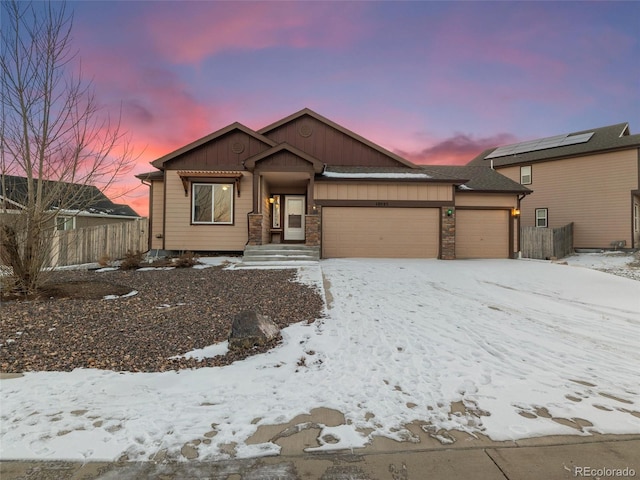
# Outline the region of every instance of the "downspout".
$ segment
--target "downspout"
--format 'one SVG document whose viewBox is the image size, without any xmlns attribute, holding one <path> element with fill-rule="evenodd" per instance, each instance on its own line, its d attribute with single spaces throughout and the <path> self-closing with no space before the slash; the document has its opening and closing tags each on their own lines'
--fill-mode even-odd
<svg viewBox="0 0 640 480">
<path fill-rule="evenodd" d="M 253 204 L 252 206 L 252 211 L 246 213 L 247 219 L 247 240 L 245 243 L 245 247 L 249 245 L 250 239 L 250 215 L 255 212 L 253 212 Z M 245 170 L 248 170 L 245 165 L 245 161 L 242 161 L 242 165 Z M 252 174 L 252 181 L 253 183 L 253 178 L 254 172 L 250 171 Z M 253 192 L 253 184 L 252 186 L 252 192 Z M 252 193 L 252 197 L 253 197 L 253 193 Z M 253 203 L 253 199 L 252 202 Z"/>
<path fill-rule="evenodd" d="M 146 183 L 144 179 L 140 178 L 141 183 L 149 187 L 149 209 L 148 232 L 148 241 L 149 251 L 151 250 L 152 240 L 152 214 L 151 216 L 152 210 L 151 212 L 152 206 L 152 201 L 151 194 L 152 186 L 151 182 L 147 183 Z"/>
<path fill-rule="evenodd" d="M 517 216 L 516 223 L 516 233 L 518 241 L 517 244 L 517 258 L 521 258 L 522 253 L 521 252 L 521 226 L 520 228 L 522 211 L 521 206 L 521 201 L 525 198 L 527 194 L 520 194 L 517 199 L 517 209 L 521 214 Z"/>
</svg>

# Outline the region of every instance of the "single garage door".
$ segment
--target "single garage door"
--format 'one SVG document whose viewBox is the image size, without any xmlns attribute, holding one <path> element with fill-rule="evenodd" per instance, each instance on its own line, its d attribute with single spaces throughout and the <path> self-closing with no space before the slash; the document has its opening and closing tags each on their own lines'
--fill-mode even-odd
<svg viewBox="0 0 640 480">
<path fill-rule="evenodd" d="M 323 207 L 322 212 L 322 253 L 324 258 L 359 257 L 398 258 L 437 258 L 439 249 L 439 209 L 431 208 L 391 208 L 359 207 Z"/>
<path fill-rule="evenodd" d="M 466 210 L 456 209 L 456 258 L 509 258 L 509 210 Z"/>
</svg>

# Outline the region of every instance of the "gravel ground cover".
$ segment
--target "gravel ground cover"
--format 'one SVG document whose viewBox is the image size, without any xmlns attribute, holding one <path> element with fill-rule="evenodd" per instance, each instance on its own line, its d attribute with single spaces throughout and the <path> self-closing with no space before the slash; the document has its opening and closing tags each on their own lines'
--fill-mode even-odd
<svg viewBox="0 0 640 480">
<path fill-rule="evenodd" d="M 311 287 L 295 281 L 295 270 L 227 270 L 217 267 L 201 269 L 95 272 L 91 271 L 60 271 L 52 275 L 50 291 L 60 298 L 66 290 L 76 291 L 83 298 L 64 298 L 3 302 L 0 306 L 0 372 L 46 371 L 68 371 L 78 368 L 92 368 L 119 371 L 161 371 L 209 366 L 221 366 L 273 347 L 277 342 L 250 351 L 236 352 L 204 360 L 169 358 L 226 340 L 228 336 L 234 315 L 245 309 L 252 309 L 271 317 L 281 328 L 293 323 L 304 321 L 310 322 L 322 316 L 323 300 L 318 292 Z M 103 295 L 114 291 L 120 296 L 106 300 Z"/>
<path fill-rule="evenodd" d="M 607 273 L 635 280 L 640 281 L 640 250 L 634 253 L 622 252 L 616 252 L 584 253 L 573 255 L 559 261 L 572 265 L 590 268 Z"/>
<path fill-rule="evenodd" d="M 632 257 L 632 261 L 625 265 L 615 267 L 607 268 L 599 268 L 598 270 L 620 276 L 640 281 L 640 251 L 635 253 Z"/>
</svg>

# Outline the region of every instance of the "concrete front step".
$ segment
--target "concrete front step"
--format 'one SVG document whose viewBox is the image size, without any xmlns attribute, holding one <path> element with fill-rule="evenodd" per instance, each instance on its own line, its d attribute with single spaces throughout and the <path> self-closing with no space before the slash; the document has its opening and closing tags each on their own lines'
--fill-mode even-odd
<svg viewBox="0 0 640 480">
<path fill-rule="evenodd" d="M 257 251 L 272 250 L 285 251 L 298 250 L 314 252 L 319 251 L 319 246 L 310 246 L 302 244 L 264 244 L 262 245 L 249 245 L 245 246 L 245 251 Z"/>
<path fill-rule="evenodd" d="M 244 255 L 242 261 L 245 262 L 270 262 L 293 261 L 318 261 L 319 259 L 317 256 L 305 255 L 288 256 L 274 255 L 250 255 L 248 256 Z"/>
<path fill-rule="evenodd" d="M 243 257 L 243 263 L 254 263 L 293 262 L 310 262 L 319 261 L 320 253 L 319 247 L 314 247 L 296 244 L 268 244 L 270 245 L 246 246 Z"/>
</svg>

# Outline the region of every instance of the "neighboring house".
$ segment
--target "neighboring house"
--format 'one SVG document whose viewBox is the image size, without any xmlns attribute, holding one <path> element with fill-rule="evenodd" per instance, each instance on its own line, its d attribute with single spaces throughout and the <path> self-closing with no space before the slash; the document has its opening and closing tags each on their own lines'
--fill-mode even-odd
<svg viewBox="0 0 640 480">
<path fill-rule="evenodd" d="M 575 249 L 610 248 L 640 248 L 640 134 L 630 135 L 628 123 L 614 125 L 489 149 L 471 161 L 469 165 L 489 165 L 505 176 L 531 189 L 533 193 L 523 200 L 521 210 L 521 225 L 545 228 L 559 227 L 573 222 L 573 245 Z"/>
<path fill-rule="evenodd" d="M 178 251 L 243 251 L 245 246 L 273 243 L 300 243 L 320 247 L 323 258 L 335 257 L 510 258 L 518 251 L 517 209 L 521 198 L 530 190 L 486 167 L 418 166 L 308 109 L 304 109 L 255 132 L 240 123 L 234 123 L 152 162 L 157 171 L 136 176 L 150 186 L 151 249 Z"/>
<path fill-rule="evenodd" d="M 55 213 L 55 229 L 60 230 L 66 230 L 136 220 L 141 217 L 128 205 L 115 204 L 108 198 L 95 186 L 53 181 L 43 181 L 44 198 L 53 198 L 47 208 L 50 213 Z M 12 215 L 20 212 L 25 208 L 27 196 L 27 178 L 18 176 L 6 175 L 0 175 L 0 215 Z"/>
</svg>

